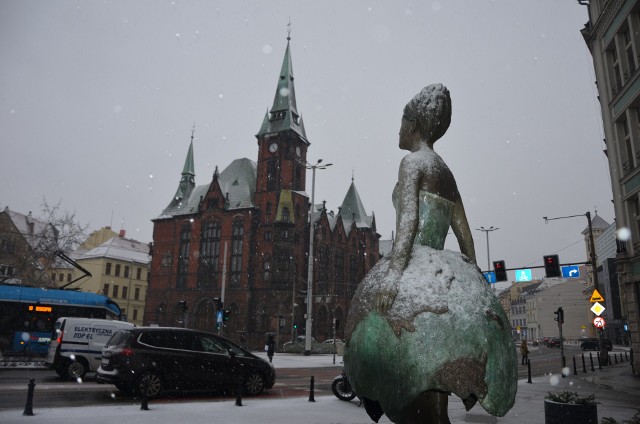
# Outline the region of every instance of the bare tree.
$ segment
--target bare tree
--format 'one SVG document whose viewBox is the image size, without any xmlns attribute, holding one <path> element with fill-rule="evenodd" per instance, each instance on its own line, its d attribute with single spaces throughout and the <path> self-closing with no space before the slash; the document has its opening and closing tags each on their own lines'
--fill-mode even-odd
<svg viewBox="0 0 640 424">
<path fill-rule="evenodd" d="M 14 222 L 9 230 L 6 225 L 2 236 L 8 247 L 2 253 L 2 263 L 9 263 L 12 268 L 11 275 L 0 276 L 0 282 L 10 282 L 33 286 L 56 287 L 52 277 L 52 269 L 69 268 L 58 256 L 58 252 L 69 253 L 85 240 L 88 225 L 81 225 L 76 220 L 75 212 L 70 212 L 61 208 L 61 200 L 52 206 L 43 198 L 40 217 L 32 217 L 31 212 L 26 216 L 21 216 L 22 222 Z"/>
</svg>

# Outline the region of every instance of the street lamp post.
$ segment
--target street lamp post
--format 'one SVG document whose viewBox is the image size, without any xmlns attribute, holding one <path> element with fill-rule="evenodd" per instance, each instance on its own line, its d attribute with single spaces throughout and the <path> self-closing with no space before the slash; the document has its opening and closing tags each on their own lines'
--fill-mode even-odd
<svg viewBox="0 0 640 424">
<path fill-rule="evenodd" d="M 492 226 L 488 228 L 484 228 L 482 225 L 481 227 L 476 229 L 477 230 L 485 232 L 486 236 L 487 252 L 487 272 L 490 272 L 491 268 L 490 261 L 489 238 L 489 232 L 494 231 L 499 229 L 499 228 Z"/>
<path fill-rule="evenodd" d="M 589 210 L 585 214 L 573 215 L 569 216 L 549 218 L 550 217 L 542 217 L 546 224 L 552 220 L 564 219 L 584 216 L 587 217 L 589 233 L 590 259 L 594 289 L 600 292 L 599 282 L 596 264 L 597 256 L 596 258 L 594 239 L 592 225 L 591 214 Z M 604 340 L 603 330 L 597 330 L 598 334 L 600 355 L 605 365 L 608 364 L 608 352 L 604 344 Z"/>
<path fill-rule="evenodd" d="M 305 330 L 305 349 L 304 354 L 308 357 L 311 353 L 312 313 L 312 285 L 313 273 L 314 221 L 314 217 L 315 207 L 314 203 L 315 199 L 315 179 L 316 169 L 325 169 L 333 164 L 328 164 L 320 165 L 323 159 L 319 159 L 314 166 L 304 161 L 306 168 L 312 170 L 312 182 L 311 201 L 309 225 L 309 242 L 307 288 L 307 312 Z"/>
</svg>

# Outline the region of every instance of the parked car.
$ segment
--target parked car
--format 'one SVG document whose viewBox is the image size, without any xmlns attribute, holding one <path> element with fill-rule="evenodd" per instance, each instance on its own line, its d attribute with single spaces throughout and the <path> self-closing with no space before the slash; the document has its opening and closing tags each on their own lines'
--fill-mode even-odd
<svg viewBox="0 0 640 424">
<path fill-rule="evenodd" d="M 588 339 L 583 339 L 583 340 L 580 345 L 580 346 L 583 351 L 588 350 L 599 350 L 599 339 L 597 338 L 586 338 Z M 613 347 L 612 342 L 608 339 L 603 339 L 604 344 L 605 348 L 609 351 L 611 351 Z"/>
<path fill-rule="evenodd" d="M 102 351 L 102 362 L 96 373 L 96 382 L 106 384 L 112 384 L 124 392 L 140 394 L 147 386 L 147 395 L 151 398 L 170 390 L 236 390 L 241 379 L 245 394 L 256 395 L 267 389 L 272 388 L 275 382 L 275 370 L 271 364 L 222 337 L 212 334 L 189 329 L 157 327 L 137 327 L 132 329 L 118 331 L 108 341 Z"/>
<path fill-rule="evenodd" d="M 341 339 L 328 339 L 323 342 L 325 344 L 333 344 L 335 343 L 337 345 L 346 343 L 345 342 L 345 341 Z"/>
<path fill-rule="evenodd" d="M 562 345 L 563 344 L 562 339 L 558 338 L 550 338 L 547 342 L 547 347 L 552 348 L 560 348 Z"/>
<path fill-rule="evenodd" d="M 291 342 L 291 341 L 284 343 L 283 347 L 284 346 L 288 346 L 291 345 L 295 343 L 301 343 L 301 344 L 305 343 L 305 335 L 300 335 L 295 338 L 295 342 Z M 312 343 L 316 343 L 316 342 L 315 338 L 311 337 L 311 339 Z"/>
</svg>

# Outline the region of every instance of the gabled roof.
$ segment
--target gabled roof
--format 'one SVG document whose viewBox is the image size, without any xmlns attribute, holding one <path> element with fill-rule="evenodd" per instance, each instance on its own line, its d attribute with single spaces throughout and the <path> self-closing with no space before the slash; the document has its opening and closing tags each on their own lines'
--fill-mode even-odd
<svg viewBox="0 0 640 424">
<path fill-rule="evenodd" d="M 218 183 L 222 192 L 227 198 L 227 204 L 226 208 L 230 210 L 254 207 L 253 203 L 256 185 L 257 173 L 257 168 L 256 163 L 246 158 L 243 158 L 235 160 L 218 175 Z M 176 216 L 193 214 L 198 212 L 200 202 L 206 195 L 211 184 L 197 186 L 191 190 L 187 198 L 175 203 L 170 204 L 157 219 L 166 219 Z"/>
<path fill-rule="evenodd" d="M 8 206 L 6 206 L 3 212 L 7 214 L 18 231 L 24 238 L 32 249 L 37 249 L 39 243 L 43 242 L 43 238 L 56 238 L 55 228 L 49 225 L 45 222 L 32 216 L 31 212 L 27 215 L 10 210 Z"/>
<path fill-rule="evenodd" d="M 228 209 L 238 209 L 251 207 L 255 206 L 253 202 L 256 187 L 257 173 L 257 166 L 255 162 L 247 158 L 235 159 L 227 168 L 221 172 L 218 180 L 222 192 L 226 195 L 228 194 Z"/>
<path fill-rule="evenodd" d="M 149 247 L 147 244 L 128 238 L 117 236 L 108 240 L 97 247 L 80 254 L 73 255 L 76 260 L 99 258 L 106 258 L 125 261 L 132 261 L 139 264 L 146 264 L 150 262 Z"/>
</svg>

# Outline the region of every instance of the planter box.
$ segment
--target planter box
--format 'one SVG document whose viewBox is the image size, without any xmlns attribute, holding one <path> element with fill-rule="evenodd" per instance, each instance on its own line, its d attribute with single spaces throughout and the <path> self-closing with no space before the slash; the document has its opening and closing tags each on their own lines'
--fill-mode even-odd
<svg viewBox="0 0 640 424">
<path fill-rule="evenodd" d="M 598 424 L 597 408 L 597 404 L 574 404 L 560 403 L 548 400 L 544 400 L 545 410 L 545 424 Z"/>
</svg>

